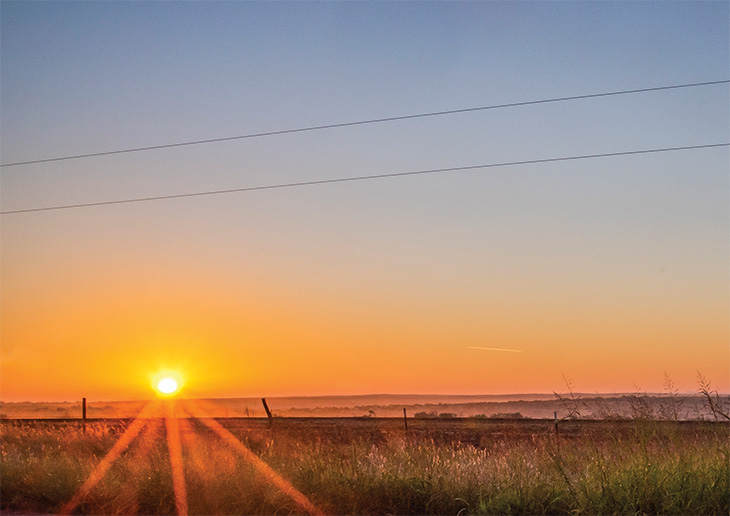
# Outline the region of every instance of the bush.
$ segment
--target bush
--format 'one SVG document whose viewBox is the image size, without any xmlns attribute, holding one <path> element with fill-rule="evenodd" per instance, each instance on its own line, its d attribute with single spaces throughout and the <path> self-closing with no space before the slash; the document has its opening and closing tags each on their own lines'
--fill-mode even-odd
<svg viewBox="0 0 730 516">
<path fill-rule="evenodd" d="M 490 418 L 499 419 L 524 419 L 527 418 L 519 412 L 507 413 L 503 413 L 499 412 L 501 413 L 496 413 L 489 416 Z"/>
<path fill-rule="evenodd" d="M 438 414 L 434 411 L 430 412 L 421 411 L 423 412 L 416 412 L 414 415 L 415 418 L 436 418 Z"/>
</svg>

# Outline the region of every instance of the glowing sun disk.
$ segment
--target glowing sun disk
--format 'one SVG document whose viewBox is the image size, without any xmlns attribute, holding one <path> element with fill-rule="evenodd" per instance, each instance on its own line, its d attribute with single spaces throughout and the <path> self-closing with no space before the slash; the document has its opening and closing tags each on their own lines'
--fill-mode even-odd
<svg viewBox="0 0 730 516">
<path fill-rule="evenodd" d="M 160 392 L 164 394 L 172 394 L 178 390 L 178 383 L 174 379 L 167 377 L 169 378 L 164 378 L 159 381 L 157 387 Z"/>
</svg>

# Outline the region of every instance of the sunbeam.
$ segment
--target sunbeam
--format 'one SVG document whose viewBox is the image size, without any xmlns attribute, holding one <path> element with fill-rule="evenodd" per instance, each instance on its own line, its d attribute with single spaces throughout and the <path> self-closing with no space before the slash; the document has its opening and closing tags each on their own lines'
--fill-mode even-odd
<svg viewBox="0 0 730 516">
<path fill-rule="evenodd" d="M 147 423 L 137 437 L 130 446 L 129 451 L 131 455 L 128 461 L 124 461 L 126 466 L 125 471 L 129 478 L 134 478 L 135 475 L 139 473 L 141 466 L 148 462 L 147 459 L 153 449 L 159 442 L 161 435 L 162 425 L 160 420 L 156 419 L 149 419 Z M 117 499 L 123 504 L 126 499 L 127 505 L 121 508 L 120 514 L 140 514 L 140 493 L 139 486 L 134 482 L 127 482 L 122 485 Z"/>
<path fill-rule="evenodd" d="M 111 449 L 95 468 L 84 483 L 77 491 L 71 499 L 60 509 L 59 514 L 64 515 L 69 515 L 73 510 L 89 493 L 104 476 L 107 472 L 113 463 L 128 447 L 133 440 L 148 422 L 148 418 L 153 412 L 159 408 L 159 401 L 153 400 L 145 405 L 138 415 Z"/>
<path fill-rule="evenodd" d="M 175 500 L 176 512 L 178 516 L 187 516 L 188 512 L 187 495 L 186 484 L 184 475 L 182 451 L 180 439 L 180 434 L 178 420 L 175 416 L 174 411 L 174 399 L 165 405 L 165 416 L 167 440 Z"/>
<path fill-rule="evenodd" d="M 201 407 L 190 400 L 186 400 L 186 411 L 198 419 L 212 430 L 225 442 L 241 455 L 268 481 L 288 496 L 296 503 L 308 513 L 315 516 L 324 516 L 324 513 L 318 508 L 303 494 L 299 491 L 290 483 L 276 472 L 266 463 L 251 451 L 232 434 L 221 425 L 214 419 L 205 413 Z M 191 404 L 195 410 L 190 410 Z"/>
</svg>

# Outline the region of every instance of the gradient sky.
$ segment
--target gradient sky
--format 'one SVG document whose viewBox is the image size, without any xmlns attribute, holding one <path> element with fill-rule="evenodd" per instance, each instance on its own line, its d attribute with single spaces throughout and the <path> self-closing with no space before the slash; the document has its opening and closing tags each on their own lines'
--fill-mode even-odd
<svg viewBox="0 0 730 516">
<path fill-rule="evenodd" d="M 682 391 L 695 391 L 698 369 L 722 391 L 730 391 L 730 156 L 726 148 L 501 168 L 113 206 L 1 216 L 0 397 L 3 401 L 149 398 L 149 379 L 163 370 L 179 370 L 188 396 L 224 396 L 392 393 L 522 393 L 564 391 L 563 374 L 582 392 L 661 391 L 665 372 Z M 730 78 L 729 2 L 296 2 L 9 2 L 0 2 L 0 148 L 3 163 L 442 110 Z M 540 105 L 2 169 L 1 211 L 382 173 L 730 141 L 730 102 L 726 85 Z M 473 348 L 517 349 L 518 353 Z"/>
</svg>

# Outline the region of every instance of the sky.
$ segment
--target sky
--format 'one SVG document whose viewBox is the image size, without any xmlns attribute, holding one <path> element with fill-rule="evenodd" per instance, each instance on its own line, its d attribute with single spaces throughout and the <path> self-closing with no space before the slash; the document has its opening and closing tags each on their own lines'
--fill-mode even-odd
<svg viewBox="0 0 730 516">
<path fill-rule="evenodd" d="M 211 397 L 393 393 L 491 394 L 566 391 L 566 379 L 579 392 L 659 392 L 668 376 L 682 392 L 696 392 L 698 371 L 723 392 L 730 391 L 730 158 L 727 147 L 494 168 L 0 216 L 0 399 L 7 401 L 144 399 L 154 395 L 149 384 L 166 371 L 179 375 L 188 397 Z M 569 96 L 730 79 L 729 6 L 728 2 L 3 2 L 0 6 L 0 162 L 8 163 L 347 122 Z M 730 142 L 729 84 L 714 85 L 474 112 L 72 160 L 1 168 L 1 211 L 16 210 L 515 161 Z"/>
</svg>

